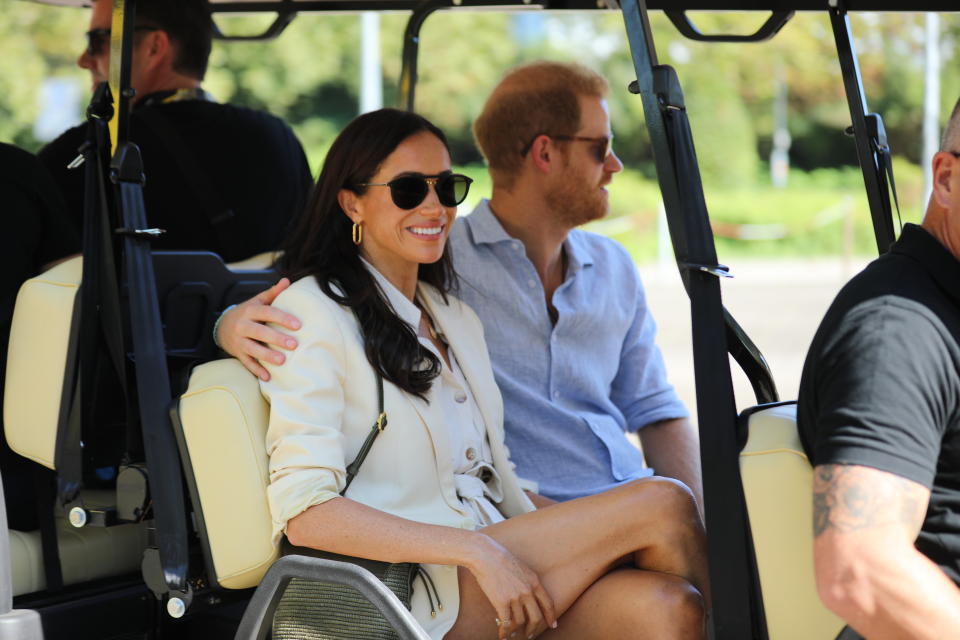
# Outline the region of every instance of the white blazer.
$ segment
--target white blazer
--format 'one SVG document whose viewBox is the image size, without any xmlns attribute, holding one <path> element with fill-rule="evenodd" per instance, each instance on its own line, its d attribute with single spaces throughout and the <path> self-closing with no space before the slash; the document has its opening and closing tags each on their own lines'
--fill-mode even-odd
<svg viewBox="0 0 960 640">
<path fill-rule="evenodd" d="M 303 326 L 296 334 L 299 345 L 280 367 L 264 363 L 272 378 L 260 386 L 271 407 L 266 445 L 270 460 L 270 483 L 268 494 L 276 541 L 281 537 L 289 520 L 310 507 L 338 496 L 345 483 L 345 466 L 354 459 L 377 417 L 377 391 L 375 374 L 365 355 L 360 328 L 351 310 L 336 303 L 321 291 L 313 276 L 297 281 L 277 297 L 272 305 L 300 318 Z M 394 515 L 425 523 L 475 530 L 477 524 L 457 497 L 447 431 L 440 402 L 432 389 L 427 395 L 429 403 L 384 380 L 384 403 L 389 425 L 377 439 L 349 489 L 348 498 Z M 504 500 L 497 506 L 506 518 L 535 509 L 521 488 L 504 441 L 502 399 L 493 376 L 480 320 L 469 307 L 449 295 L 447 305 L 432 286 L 420 283 L 418 293 L 438 329 L 445 335 L 484 418 L 495 467 L 501 478 Z M 444 608 L 433 618 L 419 584 L 414 596 L 412 612 L 432 638 L 441 638 L 453 626 L 460 608 L 456 566 L 424 565 L 437 587 Z"/>
</svg>

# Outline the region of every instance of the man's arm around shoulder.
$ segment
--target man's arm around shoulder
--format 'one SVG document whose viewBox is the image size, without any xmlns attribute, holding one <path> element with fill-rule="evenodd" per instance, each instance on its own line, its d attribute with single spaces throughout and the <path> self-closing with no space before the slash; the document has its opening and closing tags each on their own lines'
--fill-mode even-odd
<svg viewBox="0 0 960 640">
<path fill-rule="evenodd" d="M 891 473 L 859 465 L 826 464 L 815 467 L 813 492 L 814 552 L 817 587 L 821 600 L 860 634 L 871 640 L 899 638 L 926 639 L 960 638 L 960 589 L 931 561 L 913 547 L 929 502 L 930 491 L 921 485 Z"/>
</svg>

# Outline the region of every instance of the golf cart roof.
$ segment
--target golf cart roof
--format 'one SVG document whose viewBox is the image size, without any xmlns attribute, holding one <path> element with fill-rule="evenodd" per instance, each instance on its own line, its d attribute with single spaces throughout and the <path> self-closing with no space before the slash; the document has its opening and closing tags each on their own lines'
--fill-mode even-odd
<svg viewBox="0 0 960 640">
<path fill-rule="evenodd" d="M 824 11 L 838 6 L 848 11 L 957 12 L 960 8 L 956 0 L 848 0 L 841 2 L 837 0 L 768 0 L 761 2 L 748 0 L 647 0 L 647 8 L 652 10 L 763 11 Z M 422 4 L 422 0 L 210 0 L 215 12 L 339 11 L 390 10 L 411 10 Z M 438 0 L 439 6 L 460 7 L 514 7 L 520 9 L 536 6 L 552 10 L 618 9 L 617 0 L 540 0 L 528 2 L 513 0 Z M 32 0 L 40 3 L 70 6 L 90 6 L 90 0 Z"/>
</svg>

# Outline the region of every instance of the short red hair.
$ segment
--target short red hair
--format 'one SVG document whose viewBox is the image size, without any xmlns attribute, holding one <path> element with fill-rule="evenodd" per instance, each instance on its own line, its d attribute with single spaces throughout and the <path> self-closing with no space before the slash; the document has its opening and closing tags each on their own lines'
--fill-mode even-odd
<svg viewBox="0 0 960 640">
<path fill-rule="evenodd" d="M 488 98 L 481 113 L 473 124 L 474 137 L 495 181 L 507 188 L 511 187 L 522 165 L 523 155 L 535 137 L 542 134 L 557 135 L 575 135 L 580 125 L 581 112 L 579 96 L 606 97 L 610 86 L 600 74 L 582 65 L 547 61 L 538 61 L 515 68 L 507 73 Z"/>
</svg>

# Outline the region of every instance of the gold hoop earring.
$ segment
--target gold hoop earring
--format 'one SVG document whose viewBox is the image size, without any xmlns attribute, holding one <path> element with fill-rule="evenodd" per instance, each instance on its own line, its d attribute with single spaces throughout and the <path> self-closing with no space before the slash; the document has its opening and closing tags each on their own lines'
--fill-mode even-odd
<svg viewBox="0 0 960 640">
<path fill-rule="evenodd" d="M 352 227 L 352 240 L 354 244 L 358 246 L 362 244 L 363 230 L 361 223 L 354 223 Z"/>
</svg>

